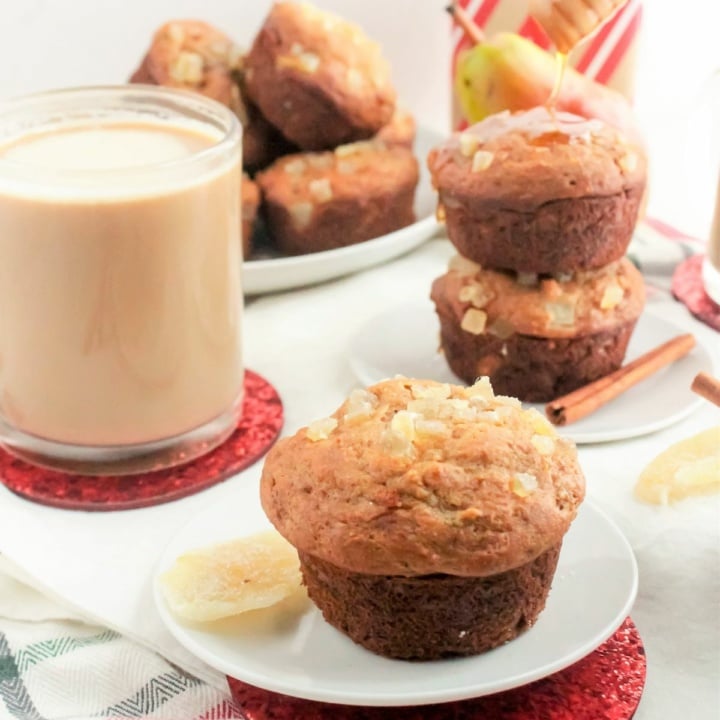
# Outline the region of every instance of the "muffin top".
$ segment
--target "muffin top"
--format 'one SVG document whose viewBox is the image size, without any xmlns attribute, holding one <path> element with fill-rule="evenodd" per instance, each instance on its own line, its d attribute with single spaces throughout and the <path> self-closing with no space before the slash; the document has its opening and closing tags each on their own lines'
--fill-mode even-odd
<svg viewBox="0 0 720 720">
<path fill-rule="evenodd" d="M 226 34 L 209 24 L 198 20 L 173 20 L 161 26 L 155 33 L 150 48 L 141 65 L 131 78 L 131 82 L 142 82 L 197 91 L 228 106 L 244 120 L 245 111 L 235 75 L 240 71 L 242 63 L 241 51 Z"/>
<path fill-rule="evenodd" d="M 458 255 L 451 259 L 448 272 L 434 282 L 432 294 L 434 299 L 449 303 L 464 329 L 473 334 L 488 333 L 507 338 L 514 333 L 540 337 L 565 338 L 596 333 L 635 319 L 641 314 L 645 298 L 644 281 L 638 270 L 625 258 L 596 270 L 546 275 L 492 271 Z"/>
<path fill-rule="evenodd" d="M 351 199 L 355 200 L 394 192 L 400 187 L 416 184 L 418 179 L 418 163 L 410 150 L 401 146 L 386 147 L 384 143 L 377 141 L 362 141 L 339 146 L 333 151 L 298 153 L 280 158 L 269 168 L 258 174 L 256 178 L 267 201 L 288 206 L 292 214 L 297 213 L 299 221 L 317 205 L 333 200 Z"/>
<path fill-rule="evenodd" d="M 573 443 L 558 436 L 547 420 L 534 409 L 523 409 L 517 399 L 494 395 L 487 377 L 468 388 L 429 381 L 395 378 L 353 393 L 331 417 L 319 420 L 277 443 L 266 458 L 261 481 L 261 504 L 272 523 L 296 548 L 347 570 L 371 574 L 414 576 L 438 573 L 479 577 L 499 573 L 525 564 L 562 540 L 584 495 L 584 480 Z"/>
<path fill-rule="evenodd" d="M 512 114 L 508 111 L 493 115 L 461 132 L 453 134 L 451 138 L 430 152 L 428 162 L 434 184 L 446 204 L 451 198 L 481 200 L 505 209 L 532 210 L 548 200 L 613 195 L 645 182 L 646 164 L 644 153 L 625 139 L 619 131 L 598 120 L 589 120 L 564 112 L 551 113 L 546 107 L 538 107 L 531 110 Z"/>
<path fill-rule="evenodd" d="M 272 7 L 265 21 L 262 32 L 272 39 L 276 71 L 290 73 L 297 79 L 306 81 L 321 87 L 340 106 L 352 105 L 355 113 L 374 118 L 380 108 L 381 125 L 390 120 L 395 106 L 396 95 L 391 81 L 389 65 L 382 55 L 379 45 L 368 38 L 361 28 L 333 14 L 321 10 L 306 2 L 277 2 Z M 255 55 L 251 50 L 248 65 L 251 74 L 256 60 Z"/>
</svg>

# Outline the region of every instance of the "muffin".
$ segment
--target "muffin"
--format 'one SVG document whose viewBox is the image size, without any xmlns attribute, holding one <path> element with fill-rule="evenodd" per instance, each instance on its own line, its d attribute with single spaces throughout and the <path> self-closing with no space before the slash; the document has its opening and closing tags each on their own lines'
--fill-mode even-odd
<svg viewBox="0 0 720 720">
<path fill-rule="evenodd" d="M 645 184 L 646 164 L 643 153 L 614 129 L 597 120 L 587 120 L 565 112 L 552 113 L 543 107 L 514 114 L 504 112 L 490 117 L 451 138 L 428 155 L 428 165 L 439 196 L 439 207 L 446 223 L 448 237 L 462 255 L 484 266 L 523 272 L 552 273 L 599 268 L 622 257 L 632 237 Z"/>
<path fill-rule="evenodd" d="M 440 321 L 442 349 L 449 366 L 456 375 L 469 384 L 482 375 L 488 375 L 496 391 L 533 402 L 544 402 L 562 395 L 618 369 L 622 364 L 630 337 L 643 308 L 645 296 L 642 276 L 626 258 L 596 270 L 550 276 L 502 272 L 485 269 L 457 255 L 451 260 L 448 272 L 434 281 L 431 294 Z"/>
<path fill-rule="evenodd" d="M 237 115 L 243 126 L 243 165 L 250 170 L 265 166 L 284 152 L 290 151 L 291 146 L 247 98 L 243 90 L 243 57 L 241 51 L 226 34 L 209 24 L 198 20 L 174 20 L 163 25 L 155 32 L 150 46 L 140 65 L 130 78 L 130 82 L 159 85 L 198 92 L 227 106 Z"/>
<path fill-rule="evenodd" d="M 321 11 L 306 3 L 279 2 L 272 7 L 254 42 L 246 60 L 246 80 L 248 93 L 270 122 L 280 130 L 286 138 L 303 150 L 320 150 L 371 137 L 390 121 L 394 111 L 395 93 L 390 80 L 388 65 L 382 56 L 379 47 L 365 36 L 361 29 L 333 15 Z"/>
<path fill-rule="evenodd" d="M 410 224 L 414 221 L 413 201 L 418 178 L 418 163 L 410 151 L 403 147 L 388 148 L 382 143 L 362 141 L 319 153 L 301 153 L 282 157 L 270 167 L 256 176 L 263 198 L 263 211 L 269 234 L 278 248 L 286 254 L 301 254 L 327 250 L 358 243 L 380 236 Z"/>
<path fill-rule="evenodd" d="M 260 193 L 257 184 L 250 179 L 247 174 L 243 173 L 241 184 L 241 233 L 243 254 L 243 258 L 246 259 L 250 257 L 252 250 L 252 236 L 256 217 L 260 200 Z"/>
<path fill-rule="evenodd" d="M 534 409 L 524 410 L 517 399 L 495 396 L 486 377 L 469 388 L 398 377 L 352 394 L 331 417 L 317 421 L 277 443 L 266 458 L 261 481 L 261 505 L 274 526 L 298 551 L 307 592 L 329 623 L 369 650 L 388 657 L 425 660 L 479 653 L 509 641 L 532 625 L 545 605 L 562 542 L 584 494 L 584 481 L 573 444 L 558 436 L 548 421 Z"/>
<path fill-rule="evenodd" d="M 209 24 L 198 20 L 174 20 L 163 25 L 155 32 L 150 47 L 138 68 L 130 78 L 130 82 L 152 84 L 196 91 L 229 107 L 237 112 L 242 102 L 238 85 L 233 76 L 241 61 L 241 51 L 226 34 Z"/>
</svg>

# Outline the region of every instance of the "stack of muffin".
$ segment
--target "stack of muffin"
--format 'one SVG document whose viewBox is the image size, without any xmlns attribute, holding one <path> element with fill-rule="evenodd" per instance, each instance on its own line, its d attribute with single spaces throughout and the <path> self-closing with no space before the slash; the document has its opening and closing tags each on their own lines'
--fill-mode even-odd
<svg viewBox="0 0 720 720">
<path fill-rule="evenodd" d="M 195 90 L 230 107 L 243 123 L 243 176 L 242 203 L 244 255 L 251 255 L 250 236 L 259 203 L 263 203 L 268 234 L 280 251 L 291 254 L 315 252 L 362 242 L 412 223 L 414 194 L 418 179 L 418 166 L 411 150 L 415 132 L 413 117 L 397 109 L 388 66 L 379 49 L 359 28 L 306 3 L 276 2 L 245 56 L 227 35 L 202 21 L 176 20 L 161 27 L 131 81 Z"/>
<path fill-rule="evenodd" d="M 451 260 L 447 273 L 435 280 L 431 294 L 440 321 L 442 350 L 452 371 L 469 384 L 480 376 L 488 376 L 497 392 L 533 402 L 545 402 L 612 372 L 622 364 L 629 339 L 645 302 L 642 277 L 624 255 L 633 233 L 645 185 L 646 169 L 644 154 L 616 130 L 600 122 L 541 107 L 515 114 L 507 112 L 492 116 L 453 137 L 430 153 L 428 163 L 439 198 L 439 212 L 445 218 L 448 236 L 460 254 Z"/>
</svg>

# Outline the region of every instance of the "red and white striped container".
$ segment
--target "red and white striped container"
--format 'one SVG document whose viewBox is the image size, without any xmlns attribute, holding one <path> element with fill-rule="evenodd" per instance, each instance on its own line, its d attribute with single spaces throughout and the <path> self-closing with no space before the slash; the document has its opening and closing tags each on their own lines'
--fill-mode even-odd
<svg viewBox="0 0 720 720">
<path fill-rule="evenodd" d="M 629 0 L 618 12 L 596 32 L 577 46 L 570 55 L 569 63 L 579 71 L 599 82 L 617 90 L 631 100 L 633 94 L 637 45 L 642 16 L 642 0 Z M 528 2 L 524 0 L 460 0 L 460 4 L 489 37 L 498 32 L 515 32 L 531 40 L 544 49 L 550 49 L 550 42 L 543 30 L 528 13 Z M 454 26 L 452 39 L 453 55 L 453 70 L 458 53 L 471 45 L 459 28 Z"/>
</svg>

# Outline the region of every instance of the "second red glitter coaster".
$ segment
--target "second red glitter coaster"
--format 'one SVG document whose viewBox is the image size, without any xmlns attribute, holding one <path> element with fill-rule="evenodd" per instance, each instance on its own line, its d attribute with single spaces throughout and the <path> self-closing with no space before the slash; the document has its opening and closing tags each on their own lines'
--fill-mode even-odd
<svg viewBox="0 0 720 720">
<path fill-rule="evenodd" d="M 264 455 L 278 437 L 283 424 L 283 406 L 277 391 L 266 379 L 251 371 L 246 371 L 244 383 L 245 392 L 242 418 L 233 434 L 222 444 L 209 453 L 189 463 L 164 470 L 133 475 L 96 477 L 68 474 L 35 466 L 23 461 L 0 449 L 0 482 L 16 494 L 38 503 L 71 510 L 106 511 L 137 509 L 167 502 L 191 495 L 220 482 L 248 467 Z"/>
<path fill-rule="evenodd" d="M 631 720 L 638 706 L 645 683 L 646 663 L 644 647 L 634 623 L 628 618 L 612 637 L 592 653 L 573 665 L 546 678 L 512 690 L 467 701 L 422 706 L 381 708 L 339 705 L 303 700 L 263 690 L 231 678 L 227 679 L 234 700 L 238 705 L 243 718 L 250 720 L 373 720 Z"/>
</svg>

